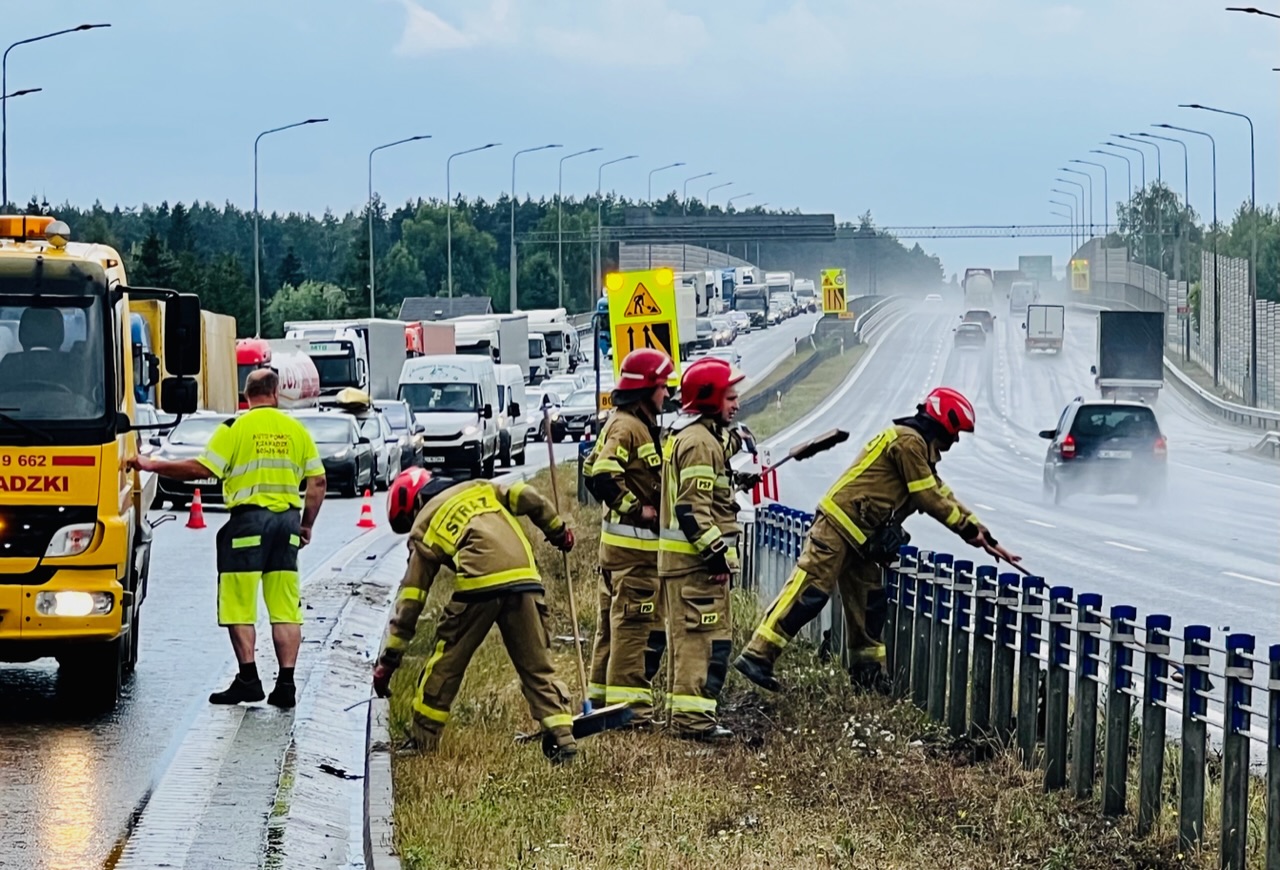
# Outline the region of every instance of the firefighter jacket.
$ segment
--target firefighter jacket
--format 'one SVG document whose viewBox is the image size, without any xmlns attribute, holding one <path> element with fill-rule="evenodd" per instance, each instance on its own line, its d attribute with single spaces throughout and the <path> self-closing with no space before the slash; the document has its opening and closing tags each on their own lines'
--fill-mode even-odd
<svg viewBox="0 0 1280 870">
<path fill-rule="evenodd" d="M 738 447 L 713 418 L 701 417 L 685 425 L 668 437 L 663 450 L 663 491 L 660 518 L 661 524 L 658 565 L 660 577 L 680 577 L 708 569 L 709 563 L 721 554 L 732 569 L 737 561 L 738 511 L 729 463 L 730 450 Z"/>
<path fill-rule="evenodd" d="M 614 410 L 606 422 L 593 449 L 585 461 L 583 471 L 588 488 L 603 505 L 600 551 L 601 567 L 607 570 L 619 570 L 637 565 L 656 565 L 658 549 L 658 525 L 656 519 L 647 525 L 641 519 L 641 509 L 646 506 L 659 510 L 662 479 L 661 470 L 660 432 L 635 405 Z"/>
<path fill-rule="evenodd" d="M 473 480 L 454 485 L 433 497 L 420 511 L 408 536 L 409 562 L 399 590 L 379 662 L 397 668 L 404 649 L 415 635 L 417 622 L 439 568 L 448 567 L 455 572 L 454 600 L 463 601 L 487 600 L 505 593 L 543 590 L 531 543 L 516 517 L 528 515 L 547 536 L 559 535 L 566 525 L 546 498 L 521 481 L 506 487 L 486 480 Z"/>
<path fill-rule="evenodd" d="M 856 546 L 862 546 L 878 530 L 914 512 L 926 513 L 967 540 L 975 535 L 980 527 L 977 517 L 956 500 L 950 489 L 937 477 L 936 468 L 941 453 L 912 427 L 898 424 L 884 430 L 870 440 L 849 468 L 819 502 L 818 510 L 836 524 L 843 536 Z"/>
</svg>

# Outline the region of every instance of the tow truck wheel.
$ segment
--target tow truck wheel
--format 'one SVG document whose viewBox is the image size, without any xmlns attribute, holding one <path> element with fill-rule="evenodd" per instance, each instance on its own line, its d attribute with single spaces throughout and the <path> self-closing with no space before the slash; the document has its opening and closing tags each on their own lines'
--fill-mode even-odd
<svg viewBox="0 0 1280 870">
<path fill-rule="evenodd" d="M 117 706 L 125 679 L 124 662 L 128 655 L 128 645 L 123 637 L 119 637 L 103 646 L 87 646 L 59 660 L 60 664 L 58 690 L 71 705 L 93 714 L 109 713 Z"/>
</svg>

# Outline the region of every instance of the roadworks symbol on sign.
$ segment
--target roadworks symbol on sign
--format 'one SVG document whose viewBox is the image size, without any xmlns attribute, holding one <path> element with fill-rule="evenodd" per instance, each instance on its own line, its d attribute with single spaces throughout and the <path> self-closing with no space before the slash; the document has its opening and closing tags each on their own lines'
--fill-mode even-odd
<svg viewBox="0 0 1280 870">
<path fill-rule="evenodd" d="M 639 317 L 649 317 L 661 315 L 662 311 L 653 297 L 642 282 L 638 282 L 624 312 L 624 316 L 632 318 Z"/>
<path fill-rule="evenodd" d="M 623 356 L 631 351 L 644 348 L 661 350 L 669 357 L 673 357 L 671 326 L 669 322 L 661 321 L 642 324 L 616 326 L 614 331 L 615 347 L 621 350 Z"/>
</svg>

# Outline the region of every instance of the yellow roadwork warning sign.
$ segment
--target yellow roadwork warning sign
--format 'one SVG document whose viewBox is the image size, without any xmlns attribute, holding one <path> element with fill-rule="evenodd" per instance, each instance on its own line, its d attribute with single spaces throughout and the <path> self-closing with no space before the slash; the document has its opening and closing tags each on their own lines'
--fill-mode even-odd
<svg viewBox="0 0 1280 870">
<path fill-rule="evenodd" d="M 847 306 L 846 293 L 846 278 L 844 269 L 823 269 L 822 274 L 823 308 L 824 313 L 838 313 L 846 311 Z"/>
<path fill-rule="evenodd" d="M 1088 260 L 1074 259 L 1070 262 L 1071 272 L 1071 287 L 1072 291 L 1087 294 L 1091 292 L 1090 287 L 1090 265 Z"/>
<path fill-rule="evenodd" d="M 606 280 L 615 379 L 619 378 L 622 359 L 631 351 L 643 348 L 657 349 L 663 352 L 672 360 L 674 368 L 673 381 L 677 383 L 681 372 L 681 363 L 678 349 L 680 345 L 676 316 L 676 291 L 673 270 L 666 268 L 610 273 Z"/>
<path fill-rule="evenodd" d="M 643 282 L 637 282 L 623 314 L 624 318 L 645 318 L 658 316 L 662 314 L 661 308 L 645 286 Z"/>
</svg>

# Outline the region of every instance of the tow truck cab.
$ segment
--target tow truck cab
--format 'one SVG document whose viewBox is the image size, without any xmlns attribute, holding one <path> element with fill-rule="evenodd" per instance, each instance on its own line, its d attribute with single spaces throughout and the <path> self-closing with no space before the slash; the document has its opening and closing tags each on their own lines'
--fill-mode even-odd
<svg viewBox="0 0 1280 870">
<path fill-rule="evenodd" d="M 179 415 L 195 411 L 201 355 L 201 321 L 198 297 L 169 290 L 127 288 L 121 256 L 108 246 L 70 242 L 67 224 L 46 216 L 0 216 L 0 319 L 4 327 L 0 351 L 0 662 L 25 662 L 55 656 L 61 667 L 59 685 L 76 703 L 95 711 L 113 709 L 138 657 L 140 607 L 147 591 L 152 530 L 145 517 L 157 486 L 153 475 L 127 471 L 125 461 L 136 454 L 139 434 L 132 423 L 137 392 L 157 387 L 164 412 Z M 129 294 L 167 300 L 165 366 L 173 374 L 159 383 L 160 359 L 135 346 Z"/>
</svg>

